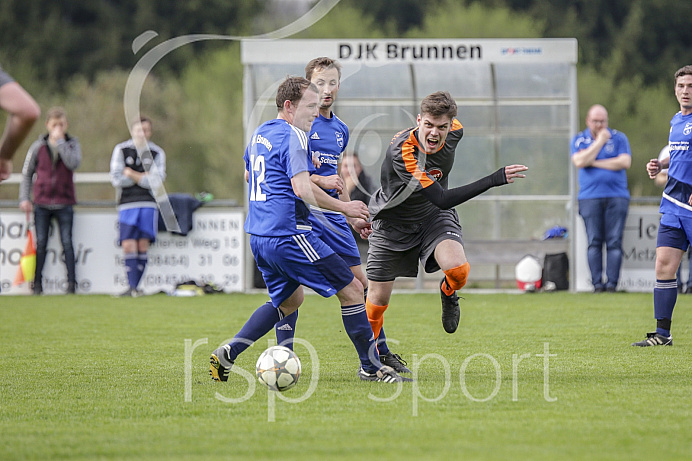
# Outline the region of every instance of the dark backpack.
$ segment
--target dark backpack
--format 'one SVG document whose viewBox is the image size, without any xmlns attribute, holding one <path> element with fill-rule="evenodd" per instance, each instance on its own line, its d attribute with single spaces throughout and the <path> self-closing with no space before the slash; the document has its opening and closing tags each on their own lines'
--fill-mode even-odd
<svg viewBox="0 0 692 461">
<path fill-rule="evenodd" d="M 569 261 L 566 253 L 558 253 L 556 254 L 546 254 L 544 259 L 543 270 L 543 285 L 545 289 L 547 281 L 555 284 L 555 290 L 569 290 Z"/>
</svg>

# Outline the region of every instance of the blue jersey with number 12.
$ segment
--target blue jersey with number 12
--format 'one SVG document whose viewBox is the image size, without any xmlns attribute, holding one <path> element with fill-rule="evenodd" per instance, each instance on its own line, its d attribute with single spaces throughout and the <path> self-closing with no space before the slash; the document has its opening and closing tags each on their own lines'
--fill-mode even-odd
<svg viewBox="0 0 692 461">
<path fill-rule="evenodd" d="M 307 134 L 282 119 L 273 119 L 263 124 L 255 130 L 244 154 L 245 167 L 249 173 L 249 209 L 245 224 L 245 231 L 253 235 L 274 237 L 294 235 L 310 231 L 309 210 L 305 203 L 295 195 L 290 179 L 297 174 L 305 171 L 309 172 L 315 169 L 309 158 Z"/>
</svg>

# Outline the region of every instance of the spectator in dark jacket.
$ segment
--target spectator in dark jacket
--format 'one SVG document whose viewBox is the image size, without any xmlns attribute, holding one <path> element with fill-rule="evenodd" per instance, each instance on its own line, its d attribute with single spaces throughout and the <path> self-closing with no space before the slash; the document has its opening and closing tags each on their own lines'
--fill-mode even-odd
<svg viewBox="0 0 692 461">
<path fill-rule="evenodd" d="M 33 211 L 36 230 L 36 270 L 33 291 L 37 295 L 43 292 L 42 273 L 46 257 L 49 231 L 53 218 L 58 223 L 67 271 L 67 293 L 75 294 L 76 286 L 75 258 L 72 240 L 73 218 L 73 206 L 76 202 L 73 172 L 80 166 L 82 153 L 78 139 L 67 134 L 68 122 L 65 110 L 55 106 L 48 111 L 46 126 L 48 133 L 42 135 L 31 145 L 24 163 L 19 195 L 20 209 L 28 213 Z M 31 198 L 33 188 L 33 204 Z"/>
</svg>

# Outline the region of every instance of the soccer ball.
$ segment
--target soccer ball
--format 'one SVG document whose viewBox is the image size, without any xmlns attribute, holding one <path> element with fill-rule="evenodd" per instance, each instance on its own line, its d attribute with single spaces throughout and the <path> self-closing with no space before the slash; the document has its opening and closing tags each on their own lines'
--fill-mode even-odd
<svg viewBox="0 0 692 461">
<path fill-rule="evenodd" d="M 256 374 L 259 381 L 265 385 L 271 390 L 281 392 L 289 389 L 296 385 L 301 373 L 301 364 L 299 359 L 293 351 L 283 346 L 272 346 L 263 352 L 258 359 L 256 366 Z"/>
</svg>

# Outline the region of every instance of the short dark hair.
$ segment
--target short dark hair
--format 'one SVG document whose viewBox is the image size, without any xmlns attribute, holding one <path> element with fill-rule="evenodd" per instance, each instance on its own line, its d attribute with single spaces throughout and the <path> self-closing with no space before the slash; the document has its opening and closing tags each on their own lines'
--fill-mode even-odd
<svg viewBox="0 0 692 461">
<path fill-rule="evenodd" d="M 306 65 L 305 70 L 305 75 L 308 80 L 311 80 L 313 72 L 316 70 L 333 68 L 337 69 L 339 79 L 341 79 L 341 64 L 337 61 L 328 57 L 319 57 L 312 60 Z"/>
<path fill-rule="evenodd" d="M 310 87 L 312 91 L 318 92 L 317 87 L 304 77 L 287 77 L 285 81 L 280 85 L 277 91 L 276 102 L 277 110 L 282 110 L 284 102 L 288 100 L 293 104 L 298 104 L 306 90 Z"/>
<path fill-rule="evenodd" d="M 153 127 L 152 120 L 148 117 L 143 115 L 138 118 L 135 118 L 130 125 L 131 129 L 134 125 L 143 123 L 147 123 L 152 127 Z"/>
<path fill-rule="evenodd" d="M 692 75 L 692 65 L 687 65 L 675 71 L 674 79 L 674 83 L 677 83 L 677 78 L 683 76 L 688 75 Z"/>
<path fill-rule="evenodd" d="M 420 115 L 427 114 L 435 117 L 444 115 L 448 115 L 452 120 L 457 114 L 457 107 L 456 103 L 449 93 L 445 91 L 439 91 L 425 97 L 422 101 L 420 107 Z"/>
</svg>

